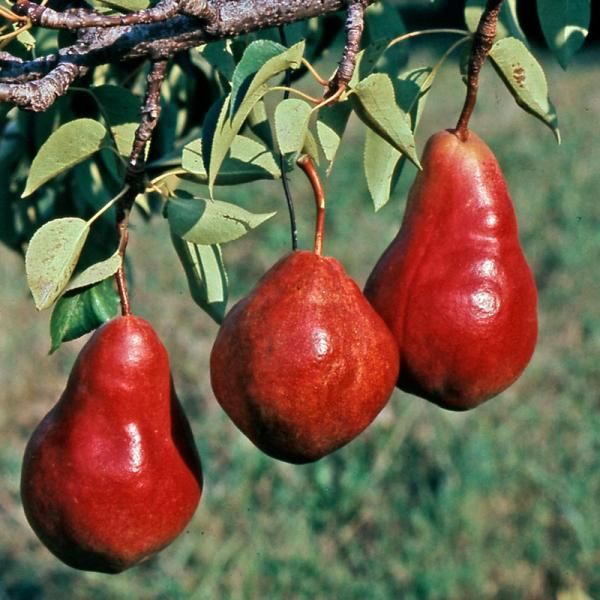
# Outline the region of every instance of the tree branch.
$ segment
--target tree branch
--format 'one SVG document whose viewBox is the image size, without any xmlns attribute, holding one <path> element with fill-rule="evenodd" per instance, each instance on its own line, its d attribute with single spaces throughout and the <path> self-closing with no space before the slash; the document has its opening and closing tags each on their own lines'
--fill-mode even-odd
<svg viewBox="0 0 600 600">
<path fill-rule="evenodd" d="M 0 101 L 8 102 L 29 110 L 46 110 L 58 96 L 63 95 L 73 81 L 95 66 L 146 58 L 154 59 L 169 58 L 175 54 L 208 42 L 236 36 L 256 30 L 284 25 L 337 11 L 356 4 L 356 0 L 178 0 L 179 13 L 163 21 L 81 29 L 78 41 L 75 45 L 61 49 L 54 63 L 48 58 L 43 61 L 14 61 L 7 70 L 0 71 Z M 50 18 L 57 25 L 58 16 L 76 14 L 83 19 L 82 13 L 58 13 Z M 19 6 L 32 11 L 30 1 L 23 0 Z M 123 16 L 135 21 L 134 16 L 149 13 L 142 11 Z M 361 0 L 357 3 L 364 7 L 375 0 Z M 177 0 L 164 0 L 161 10 Z M 188 14 L 191 12 L 204 15 L 202 19 Z M 39 81 L 26 81 L 37 76 Z M 36 18 L 42 20 L 43 10 Z"/>
<path fill-rule="evenodd" d="M 364 0 L 350 0 L 348 8 L 346 23 L 346 41 L 343 55 L 340 61 L 338 69 L 334 77 L 329 84 L 328 95 L 335 95 L 341 88 L 345 88 L 351 79 L 355 68 L 357 56 L 360 49 L 360 43 L 364 27 L 364 11 L 370 3 Z"/>
</svg>

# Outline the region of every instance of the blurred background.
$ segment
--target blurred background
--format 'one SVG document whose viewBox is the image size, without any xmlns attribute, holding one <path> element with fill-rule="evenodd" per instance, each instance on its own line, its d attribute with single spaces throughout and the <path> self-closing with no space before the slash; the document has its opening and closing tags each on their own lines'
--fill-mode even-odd
<svg viewBox="0 0 600 600">
<path fill-rule="evenodd" d="M 492 147 L 505 173 L 519 219 L 521 239 L 538 284 L 540 332 L 536 353 L 526 372 L 509 390 L 472 412 L 456 415 L 398 391 L 372 426 L 353 443 L 313 465 L 291 466 L 264 456 L 239 433 L 214 400 L 208 376 L 208 357 L 217 326 L 193 304 L 169 241 L 166 221 L 134 219 L 129 253 L 134 265 L 133 309 L 152 322 L 170 352 L 175 383 L 191 422 L 204 465 L 205 490 L 201 505 L 187 531 L 160 555 L 117 577 L 79 572 L 62 565 L 38 541 L 24 519 L 18 492 L 22 452 L 32 430 L 59 397 L 82 340 L 69 343 L 49 357 L 48 313 L 37 314 L 28 294 L 22 261 L 16 254 L 0 249 L 0 600 L 30 600 L 46 598 L 225 598 L 456 599 L 482 598 L 583 600 L 600 597 L 600 269 L 600 128 L 600 51 L 589 44 L 566 73 L 539 48 L 534 51 L 546 69 L 564 140 L 558 147 L 550 131 L 517 107 L 490 67 L 486 66 L 472 127 Z M 361 168 L 363 131 L 355 121 L 326 189 L 328 200 L 325 252 L 339 258 L 360 285 L 397 230 L 414 170 L 407 166 L 391 203 L 376 214 L 372 211 Z M 224 247 L 234 299 L 249 292 L 259 276 L 289 248 L 287 217 L 280 185 L 276 182 L 220 189 L 219 198 L 259 210 L 279 210 L 276 217 L 243 239 Z M 455 62 L 449 62 L 436 81 L 419 133 L 420 148 L 432 132 L 455 124 L 465 91 Z M 306 180 L 295 174 L 292 181 L 300 224 L 301 246 L 311 246 L 313 207 Z M 417 46 L 409 65 L 432 64 L 442 48 Z"/>
</svg>

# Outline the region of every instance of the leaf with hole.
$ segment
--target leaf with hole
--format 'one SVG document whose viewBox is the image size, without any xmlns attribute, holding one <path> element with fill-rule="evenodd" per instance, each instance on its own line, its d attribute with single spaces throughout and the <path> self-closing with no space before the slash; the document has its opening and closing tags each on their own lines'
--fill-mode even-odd
<svg viewBox="0 0 600 600">
<path fill-rule="evenodd" d="M 32 161 L 25 188 L 21 197 L 25 197 L 31 194 L 48 181 L 91 156 L 101 148 L 107 133 L 106 128 L 100 123 L 91 119 L 84 118 L 68 122 L 52 133 L 42 146 Z"/>
</svg>

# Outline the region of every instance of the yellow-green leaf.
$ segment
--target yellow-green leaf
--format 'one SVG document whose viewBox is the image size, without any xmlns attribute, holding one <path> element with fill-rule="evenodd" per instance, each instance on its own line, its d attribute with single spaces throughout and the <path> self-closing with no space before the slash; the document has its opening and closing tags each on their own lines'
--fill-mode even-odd
<svg viewBox="0 0 600 600">
<path fill-rule="evenodd" d="M 174 233 L 185 240 L 196 244 L 207 245 L 219 244 L 234 240 L 244 235 L 264 222 L 275 214 L 274 212 L 258 214 L 250 212 L 238 206 L 225 202 L 195 198 L 176 198 L 170 200 L 168 206 L 168 217 L 171 228 Z"/>
<path fill-rule="evenodd" d="M 420 169 L 420 165 L 417 154 L 415 142 L 411 128 L 410 116 L 398 106 L 396 99 L 393 83 L 385 73 L 374 73 L 361 81 L 354 89 L 351 96 L 356 111 L 361 120 L 398 150 L 404 154 Z"/>
<path fill-rule="evenodd" d="M 89 226 L 87 222 L 78 218 L 62 218 L 50 221 L 37 230 L 30 241 L 26 254 L 25 261 L 27 280 L 37 309 L 42 310 L 52 305 L 65 289 L 75 268 L 89 231 Z"/>
<path fill-rule="evenodd" d="M 219 245 L 198 245 L 182 239 L 171 231 L 171 237 L 173 244 L 184 270 L 192 299 L 200 307 L 219 324 L 223 321 L 228 297 L 228 281 Z"/>
<path fill-rule="evenodd" d="M 261 143 L 245 136 L 237 135 L 232 142 L 228 155 L 224 160 L 215 181 L 215 185 L 231 185 L 264 179 L 278 179 L 281 175 L 279 167 L 272 152 Z M 208 183 L 208 177 L 204 164 L 201 139 L 197 139 L 185 146 L 182 155 L 182 168 L 194 176 L 195 180 L 202 183 Z"/>
<path fill-rule="evenodd" d="M 556 110 L 549 97 L 547 81 L 542 68 L 534 57 L 522 42 L 511 37 L 498 40 L 493 46 L 490 52 L 492 63 L 515 99 L 518 105 L 535 116 L 551 128 L 556 138 L 560 143 L 560 135 Z"/>
<path fill-rule="evenodd" d="M 280 153 L 285 154 L 300 152 L 304 144 L 307 135 L 311 109 L 307 102 L 294 98 L 289 98 L 279 103 L 276 108 L 274 117 L 276 136 Z"/>
<path fill-rule="evenodd" d="M 75 276 L 67 286 L 65 291 L 68 291 L 92 285 L 108 278 L 115 274 L 122 264 L 122 255 L 117 251 L 110 257 L 100 262 L 94 264 Z"/>
<path fill-rule="evenodd" d="M 107 132 L 104 126 L 100 123 L 91 119 L 84 118 L 68 122 L 52 133 L 40 149 L 32 162 L 24 191 L 22 197 L 28 196 L 49 180 L 62 173 L 91 156 L 100 149 Z"/>
</svg>

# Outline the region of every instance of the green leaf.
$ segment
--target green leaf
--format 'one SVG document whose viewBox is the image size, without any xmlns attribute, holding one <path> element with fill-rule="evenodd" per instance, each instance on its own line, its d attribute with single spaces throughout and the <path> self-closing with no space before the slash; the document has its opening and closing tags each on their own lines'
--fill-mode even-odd
<svg viewBox="0 0 600 600">
<path fill-rule="evenodd" d="M 25 140 L 17 131 L 11 132 L 4 131 L 0 143 L 0 198 L 0 241 L 15 250 L 19 250 L 20 245 L 19 241 L 20 235 L 16 213 L 14 209 L 19 201 L 18 196 L 12 189 L 11 181 L 15 176 L 26 146 Z M 0 132 L 3 129 L 0 123 Z"/>
<path fill-rule="evenodd" d="M 303 145 L 301 149 L 301 154 L 308 154 L 319 167 L 320 164 L 320 155 L 319 144 L 316 137 L 314 133 L 309 129 L 306 133 Z"/>
<path fill-rule="evenodd" d="M 515 99 L 518 105 L 538 118 L 552 129 L 558 142 L 560 143 L 560 133 L 558 127 L 558 121 L 555 108 L 549 98 L 546 77 L 540 65 L 522 42 L 514 38 L 505 38 L 495 43 L 490 52 L 492 63 Z"/>
<path fill-rule="evenodd" d="M 140 98 L 124 87 L 113 85 L 103 85 L 91 89 L 101 108 L 103 115 L 106 119 L 120 155 L 128 157 L 131 152 L 135 134 L 140 118 L 140 108 L 141 102 Z"/>
<path fill-rule="evenodd" d="M 233 116 L 229 117 L 229 108 L 232 96 L 228 96 L 223 100 L 218 101 L 209 111 L 203 127 L 203 146 L 205 153 L 205 163 L 208 175 L 208 185 L 211 193 L 220 167 L 235 137 L 240 130 L 246 119 L 256 104 L 268 90 L 268 82 L 270 78 L 290 68 L 295 69 L 301 65 L 301 60 L 304 50 L 304 42 L 299 42 L 282 53 L 267 60 L 257 71 L 247 86 L 244 86 L 243 95 L 238 98 L 239 105 Z"/>
<path fill-rule="evenodd" d="M 250 86 L 252 78 L 267 61 L 282 54 L 286 51 L 286 47 L 278 43 L 268 40 L 256 40 L 247 47 L 240 61 L 236 67 L 231 80 L 232 87 L 231 92 L 230 119 L 239 108 L 240 103 L 244 96 L 246 89 Z"/>
<path fill-rule="evenodd" d="M 52 133 L 40 149 L 32 162 L 24 191 L 22 197 L 28 196 L 49 180 L 62 173 L 91 156 L 101 148 L 107 132 L 103 125 L 91 119 L 84 118 L 68 122 Z"/>
<path fill-rule="evenodd" d="M 232 79 L 235 68 L 235 62 L 229 46 L 229 40 L 222 40 L 206 44 L 196 49 L 190 51 L 191 61 L 196 64 L 198 60 L 198 55 L 202 57 L 211 67 L 223 75 L 228 81 Z"/>
<path fill-rule="evenodd" d="M 26 268 L 27 280 L 37 309 L 41 310 L 50 306 L 64 290 L 74 270 L 89 232 L 89 225 L 84 220 L 77 218 L 62 218 L 50 221 L 37 230 L 30 241 L 26 254 Z"/>
<path fill-rule="evenodd" d="M 364 166 L 368 189 L 372 199 L 375 211 L 377 211 L 381 208 L 389 201 L 394 174 L 402 154 L 392 146 L 384 139 L 371 129 L 367 129 L 365 140 L 364 155 Z"/>
<path fill-rule="evenodd" d="M 104 280 L 114 275 L 118 270 L 122 263 L 122 255 L 117 251 L 110 257 L 103 261 L 94 264 L 75 276 L 66 287 L 66 291 L 87 287 Z"/>
<path fill-rule="evenodd" d="M 350 89 L 354 88 L 357 84 L 371 74 L 377 63 L 386 50 L 389 41 L 380 39 L 371 43 L 364 49 L 359 52 L 357 56 L 355 68 L 353 75 L 348 85 Z"/>
<path fill-rule="evenodd" d="M 98 284 L 66 294 L 59 299 L 54 308 L 50 321 L 51 353 L 58 349 L 61 343 L 75 339 L 90 332 L 117 315 L 119 307 L 119 298 L 114 288 L 112 280 L 106 279 Z"/>
<path fill-rule="evenodd" d="M 331 170 L 352 110 L 352 106 L 350 102 L 338 102 L 333 105 L 327 106 L 323 108 L 319 111 L 319 119 L 316 123 L 316 130 L 319 141 L 325 157 L 328 162 L 328 175 Z"/>
<path fill-rule="evenodd" d="M 276 137 L 280 153 L 284 154 L 296 153 L 302 150 L 308 130 L 309 121 L 311 114 L 311 108 L 307 102 L 293 98 L 282 100 L 276 107 L 274 117 Z"/>
<path fill-rule="evenodd" d="M 171 231 L 171 237 L 173 244 L 184 270 L 192 299 L 212 318 L 219 324 L 223 322 L 228 296 L 228 281 L 219 245 L 198 245 L 184 240 Z"/>
<path fill-rule="evenodd" d="M 514 37 L 524 42 L 527 41 L 519 23 L 517 12 L 517 0 L 505 0 L 500 12 L 497 27 L 496 40 L 506 37 Z M 478 26 L 481 16 L 486 5 L 486 0 L 467 0 L 464 12 L 465 20 L 467 27 L 471 32 L 475 32 Z"/>
<path fill-rule="evenodd" d="M 407 156 L 417 167 L 421 168 L 417 155 L 414 138 L 411 129 L 410 116 L 397 105 L 393 83 L 387 75 L 382 73 L 373 73 L 359 83 L 354 89 L 351 96 L 356 111 L 361 120 L 398 150 Z"/>
<path fill-rule="evenodd" d="M 237 135 L 232 142 L 228 156 L 224 159 L 214 185 L 232 185 L 264 179 L 278 179 L 281 175 L 279 167 L 272 152 L 262 144 L 248 137 Z M 194 175 L 195 180 L 202 183 L 208 183 L 208 177 L 204 165 L 204 160 L 202 152 L 202 139 L 197 139 L 185 146 L 182 155 L 182 168 Z"/>
<path fill-rule="evenodd" d="M 24 46 L 27 52 L 33 51 L 36 45 L 36 40 L 35 38 L 28 29 L 26 29 L 18 34 L 16 38 L 18 42 Z"/>
<path fill-rule="evenodd" d="M 365 27 L 362 45 L 366 47 L 383 42 L 387 45 L 393 39 L 406 33 L 407 29 L 401 17 L 398 7 L 384 2 L 375 2 L 368 7 L 365 13 Z M 396 74 L 399 66 L 407 61 L 409 54 L 407 44 L 396 44 L 381 54 L 381 60 L 378 66 L 384 68 L 379 70 L 393 69 Z"/>
<path fill-rule="evenodd" d="M 419 123 L 423 113 L 427 95 L 432 86 L 435 74 L 430 66 L 415 68 L 401 74 L 398 79 L 395 86 L 396 95 L 398 104 L 402 110 L 411 115 L 412 129 L 414 133 Z"/>
<path fill-rule="evenodd" d="M 537 0 L 537 11 L 544 36 L 549 47 L 559 62 L 563 69 L 566 69 L 573 56 L 582 46 L 588 34 L 591 18 L 591 0 Z"/>
<path fill-rule="evenodd" d="M 369 128 L 366 135 L 363 160 L 367 184 L 376 212 L 389 201 L 392 190 L 406 162 L 406 156 L 402 154 L 387 141 Z M 400 75 L 395 86 L 396 95 L 398 104 L 402 110 L 411 115 L 412 126 L 413 132 L 418 125 L 422 116 L 427 95 L 433 83 L 434 73 L 432 67 L 420 67 L 408 71 Z"/>
<path fill-rule="evenodd" d="M 252 109 L 247 118 L 246 124 L 257 137 L 268 147 L 273 147 L 273 138 L 264 100 L 259 100 Z"/>
<path fill-rule="evenodd" d="M 208 245 L 223 243 L 237 239 L 257 227 L 276 213 L 255 214 L 235 205 L 225 202 L 195 198 L 176 198 L 170 200 L 168 206 L 168 217 L 171 228 L 175 235 L 195 244 Z"/>
</svg>

